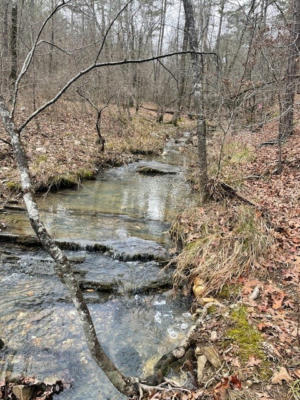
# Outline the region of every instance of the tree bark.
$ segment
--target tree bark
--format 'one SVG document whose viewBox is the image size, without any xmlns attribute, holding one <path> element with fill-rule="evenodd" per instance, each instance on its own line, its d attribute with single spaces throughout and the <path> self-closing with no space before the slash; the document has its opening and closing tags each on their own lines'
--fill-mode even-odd
<svg viewBox="0 0 300 400">
<path fill-rule="evenodd" d="M 3 4 L 3 44 L 2 42 L 3 48 L 3 57 L 6 57 L 8 53 L 8 1 L 4 1 Z"/>
<path fill-rule="evenodd" d="M 18 18 L 18 4 L 16 0 L 12 5 L 11 16 L 11 29 L 10 42 L 11 64 L 10 78 L 12 85 L 14 85 L 16 81 L 17 77 L 17 48 Z"/>
<path fill-rule="evenodd" d="M 293 21 L 291 29 L 291 37 L 288 56 L 288 63 L 286 75 L 286 84 L 284 93 L 283 97 L 282 108 L 282 113 L 280 118 L 279 129 L 279 140 L 280 140 L 293 134 L 294 128 L 294 102 L 296 87 L 296 78 L 298 66 L 298 62 L 300 46 L 300 0 L 294 0 L 293 5 Z"/>
<path fill-rule="evenodd" d="M 178 88 L 178 93 L 177 110 L 173 113 L 172 124 L 177 125 L 178 120 L 180 117 L 182 106 L 185 88 L 186 74 L 186 60 L 185 56 L 181 56 L 180 60 L 179 75 L 180 73 Z M 188 42 L 188 27 L 186 21 L 185 23 L 183 39 L 182 47 L 182 51 L 186 51 L 187 50 Z"/>
<path fill-rule="evenodd" d="M 193 94 L 194 98 L 195 112 L 197 115 L 197 128 L 198 148 L 199 170 L 199 179 L 202 202 L 207 200 L 209 196 L 208 187 L 207 162 L 206 130 L 206 123 L 204 113 L 204 107 L 203 76 L 203 66 L 202 57 L 195 53 L 191 54 L 193 70 Z M 198 50 L 197 36 L 196 32 L 193 5 L 191 0 L 183 0 L 183 3 L 185 12 L 186 26 L 187 28 L 190 46 L 192 51 L 197 52 Z"/>
<path fill-rule="evenodd" d="M 88 308 L 78 284 L 78 282 L 74 275 L 70 264 L 67 258 L 61 250 L 55 243 L 47 231 L 40 219 L 38 207 L 34 199 L 32 186 L 28 166 L 27 159 L 18 133 L 15 127 L 13 120 L 10 118 L 8 109 L 2 97 L 0 95 L 0 115 L 6 131 L 10 138 L 14 154 L 19 170 L 23 196 L 31 225 L 43 247 L 51 256 L 55 262 L 55 272 L 68 289 L 75 307 L 81 320 L 82 326 L 90 353 L 92 357 L 97 364 L 104 372 L 113 385 L 123 394 L 130 396 L 136 393 L 136 387 L 137 379 L 124 376 L 116 367 L 104 351 L 98 340 L 94 325 Z"/>
</svg>

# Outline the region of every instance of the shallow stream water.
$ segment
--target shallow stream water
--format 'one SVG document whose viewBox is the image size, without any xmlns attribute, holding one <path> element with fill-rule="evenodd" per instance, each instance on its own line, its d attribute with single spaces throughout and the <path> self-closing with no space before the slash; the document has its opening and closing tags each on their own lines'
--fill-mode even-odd
<svg viewBox="0 0 300 400">
<path fill-rule="evenodd" d="M 40 198 L 39 204 L 44 222 L 55 238 L 82 243 L 104 241 L 111 250 L 103 253 L 84 250 L 67 252 L 83 289 L 101 342 L 118 367 L 127 375 L 149 374 L 155 360 L 180 342 L 191 323 L 188 302 L 181 299 L 173 299 L 167 289 L 171 272 L 161 272 L 161 265 L 158 261 L 171 245 L 168 230 L 177 212 L 192 202 L 189 186 L 183 181 L 184 157 L 175 142 L 168 142 L 162 157 L 108 170 L 98 176 L 96 180 L 84 183 L 79 190 L 67 190 Z M 9 244 L 1 246 L 0 253 L 1 272 L 0 281 L 0 337 L 5 341 L 5 347 L 0 353 L 1 380 L 6 376 L 15 377 L 20 375 L 33 376 L 50 383 L 62 379 L 71 383 L 72 387 L 58 396 L 61 400 L 98 400 L 123 398 L 112 386 L 90 357 L 76 312 L 65 289 L 55 275 L 51 259 L 41 249 L 25 249 Z M 0 217 L 7 222 L 9 233 L 33 235 L 23 211 L 12 211 Z M 138 168 L 147 166 L 168 169 L 169 174 L 146 175 L 137 172 Z"/>
</svg>

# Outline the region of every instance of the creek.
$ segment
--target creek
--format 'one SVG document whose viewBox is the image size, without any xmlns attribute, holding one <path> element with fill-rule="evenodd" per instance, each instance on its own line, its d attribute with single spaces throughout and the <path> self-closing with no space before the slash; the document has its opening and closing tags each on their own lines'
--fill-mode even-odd
<svg viewBox="0 0 300 400">
<path fill-rule="evenodd" d="M 191 323 L 188 300 L 170 296 L 172 270 L 162 270 L 163 262 L 168 259 L 168 251 L 172 245 L 168 230 L 177 213 L 193 202 L 189 187 L 184 180 L 185 159 L 182 150 L 189 135 L 187 133 L 177 144 L 173 139 L 167 143 L 162 156 L 107 170 L 99 175 L 96 180 L 86 182 L 77 190 L 67 190 L 42 196 L 38 201 L 44 223 L 58 242 L 64 247 L 77 275 L 90 309 L 100 341 L 107 352 L 124 374 L 141 376 L 151 373 L 151 366 L 165 353 L 177 345 L 184 336 Z M 15 209 L 1 215 L 1 220 L 7 223 L 6 236 L 11 235 L 11 243 L 1 243 L 0 256 L 1 273 L 0 282 L 0 336 L 6 344 L 0 353 L 0 382 L 6 377 L 33 376 L 49 384 L 61 379 L 71 383 L 71 387 L 56 397 L 61 400 L 81 400 L 87 398 L 93 400 L 118 400 L 123 398 L 113 387 L 102 372 L 90 358 L 78 317 L 67 292 L 54 273 L 53 262 L 43 250 L 36 246 L 27 247 L 16 245 L 14 238 L 33 236 L 25 212 Z"/>
</svg>

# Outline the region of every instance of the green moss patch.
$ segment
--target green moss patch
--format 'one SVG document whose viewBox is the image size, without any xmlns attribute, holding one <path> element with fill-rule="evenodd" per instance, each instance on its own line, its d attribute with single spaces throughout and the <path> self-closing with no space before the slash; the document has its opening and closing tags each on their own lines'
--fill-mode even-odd
<svg viewBox="0 0 300 400">
<path fill-rule="evenodd" d="M 256 327 L 249 323 L 248 318 L 247 306 L 238 306 L 230 313 L 230 318 L 233 323 L 233 327 L 228 330 L 226 336 L 230 338 L 233 343 L 237 345 L 239 349 L 238 354 L 242 362 L 247 363 L 251 356 L 262 361 L 258 366 L 258 373 L 261 379 L 265 380 L 270 378 L 272 374 L 269 363 L 262 348 L 263 338 L 261 334 Z"/>
<path fill-rule="evenodd" d="M 11 191 L 12 192 L 20 192 L 22 189 L 21 184 L 18 182 L 13 181 L 9 181 L 5 183 L 7 184 L 6 185 L 7 189 Z"/>
<path fill-rule="evenodd" d="M 95 172 L 93 170 L 89 169 L 82 169 L 84 168 L 77 170 L 77 176 L 82 180 L 91 180 L 95 179 Z"/>
</svg>

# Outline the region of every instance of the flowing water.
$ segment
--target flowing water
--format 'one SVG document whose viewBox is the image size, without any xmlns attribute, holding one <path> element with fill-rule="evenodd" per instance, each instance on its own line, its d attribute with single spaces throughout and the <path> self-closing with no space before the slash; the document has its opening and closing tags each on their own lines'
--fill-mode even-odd
<svg viewBox="0 0 300 400">
<path fill-rule="evenodd" d="M 107 250 L 102 252 L 90 252 L 83 245 L 80 251 L 67 251 L 84 292 L 94 321 L 98 336 L 106 351 L 125 374 L 136 375 L 149 374 L 156 359 L 179 343 L 191 323 L 187 302 L 180 299 L 173 299 L 168 292 L 171 271 L 161 272 L 160 261 L 166 257 L 167 249 L 171 246 L 168 229 L 177 212 L 191 203 L 190 189 L 183 179 L 184 158 L 174 143 L 170 142 L 166 147 L 164 155 L 154 161 L 140 162 L 109 170 L 98 176 L 95 181 L 86 182 L 78 191 L 67 190 L 40 198 L 39 203 L 46 226 L 57 239 L 75 241 L 82 244 L 100 242 L 106 244 Z M 90 358 L 77 315 L 66 290 L 55 275 L 51 259 L 41 249 L 26 249 L 7 244 L 1 246 L 0 255 L 1 268 L 0 287 L 0 337 L 5 341 L 5 347 L 0 354 L 1 381 L 5 376 L 15 377 L 20 375 L 33 376 L 50 383 L 60 379 L 71 383 L 71 388 L 59 395 L 59 399 L 71 400 L 98 400 L 123 398 L 113 387 L 102 372 Z M 1 215 L 1 220 L 6 220 L 10 234 L 33 234 L 24 213 L 18 210 Z M 163 168 L 169 174 L 145 175 L 137 172 L 138 168 Z M 167 166 L 160 162 L 176 164 Z"/>
</svg>

